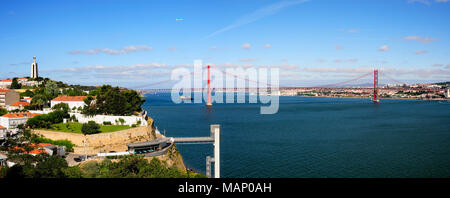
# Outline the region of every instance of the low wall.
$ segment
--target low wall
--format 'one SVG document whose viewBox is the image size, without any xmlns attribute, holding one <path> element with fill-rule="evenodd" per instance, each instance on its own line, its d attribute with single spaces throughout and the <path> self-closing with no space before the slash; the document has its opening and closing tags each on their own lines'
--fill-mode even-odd
<svg viewBox="0 0 450 198">
<path fill-rule="evenodd" d="M 85 115 L 78 113 L 70 113 L 69 112 L 70 116 L 75 116 L 79 123 L 88 123 L 88 121 L 94 121 L 99 124 L 103 124 L 103 122 L 111 122 L 111 124 L 115 125 L 117 120 L 118 122 L 121 117 L 124 121 L 123 125 L 130 125 L 135 124 L 139 121 L 141 121 L 141 125 L 139 126 L 147 126 L 147 122 L 145 120 L 145 116 L 113 116 L 105 115 L 85 116 Z M 121 124 L 120 122 L 117 124 Z"/>
<path fill-rule="evenodd" d="M 47 138 L 54 140 L 69 140 L 75 145 L 74 149 L 74 153 L 79 154 L 85 154 L 86 150 L 86 146 L 85 142 L 87 139 L 87 148 L 88 154 L 96 154 L 100 152 L 107 152 L 114 151 L 119 152 L 127 150 L 127 143 L 147 141 L 155 139 L 155 136 L 153 132 L 151 127 L 143 126 L 115 132 L 95 134 L 91 135 L 86 135 L 74 133 L 64 132 L 59 132 L 40 130 L 32 130 L 33 133 L 42 135 Z"/>
</svg>

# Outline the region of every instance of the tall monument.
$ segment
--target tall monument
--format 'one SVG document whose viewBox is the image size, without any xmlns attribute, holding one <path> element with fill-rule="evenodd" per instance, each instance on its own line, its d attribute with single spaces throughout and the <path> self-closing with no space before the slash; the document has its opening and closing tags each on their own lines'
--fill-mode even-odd
<svg viewBox="0 0 450 198">
<path fill-rule="evenodd" d="M 30 78 L 38 78 L 38 65 L 36 61 L 36 57 L 33 57 L 34 60 L 32 64 L 31 65 L 31 73 Z"/>
</svg>

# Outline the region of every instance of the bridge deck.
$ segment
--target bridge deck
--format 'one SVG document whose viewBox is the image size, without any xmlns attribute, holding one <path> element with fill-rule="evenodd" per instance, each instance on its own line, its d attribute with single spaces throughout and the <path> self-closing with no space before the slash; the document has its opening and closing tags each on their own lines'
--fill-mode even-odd
<svg viewBox="0 0 450 198">
<path fill-rule="evenodd" d="M 210 137 L 175 137 L 173 138 L 175 143 L 194 142 L 213 142 L 214 140 L 214 138 Z"/>
</svg>

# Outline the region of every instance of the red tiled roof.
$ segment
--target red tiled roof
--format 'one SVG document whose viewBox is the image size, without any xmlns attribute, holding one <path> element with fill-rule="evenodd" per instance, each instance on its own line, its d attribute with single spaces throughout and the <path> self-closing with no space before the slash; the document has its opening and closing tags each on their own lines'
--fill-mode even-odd
<svg viewBox="0 0 450 198">
<path fill-rule="evenodd" d="M 0 125 L 0 129 L 6 129 L 6 128 Z"/>
<path fill-rule="evenodd" d="M 37 113 L 24 112 L 22 113 L 8 113 L 2 116 L 2 117 L 15 118 L 19 118 L 28 117 L 30 118 L 38 115 L 42 115 Z"/>
<path fill-rule="evenodd" d="M 34 150 L 32 150 L 29 152 L 27 153 L 32 154 L 36 154 L 47 153 L 42 147 L 50 145 L 53 145 L 51 144 L 45 143 L 41 143 L 37 144 L 33 143 L 33 144 L 29 146 Z M 14 147 L 14 150 L 21 150 L 25 152 L 25 149 L 20 147 L 16 147 L 18 146 Z"/>
<path fill-rule="evenodd" d="M 85 98 L 87 98 L 87 96 L 58 96 L 58 97 L 52 100 L 53 101 L 84 101 Z"/>
<path fill-rule="evenodd" d="M 5 93 L 11 90 L 7 89 L 0 89 L 0 93 L 1 92 Z"/>
<path fill-rule="evenodd" d="M 12 82 L 12 80 L 10 79 L 7 79 L 3 80 L 0 81 L 4 82 Z"/>
<path fill-rule="evenodd" d="M 19 101 L 15 103 L 14 103 L 8 106 L 19 106 L 17 107 L 22 106 L 23 107 L 28 106 L 31 104 L 25 101 Z"/>
</svg>

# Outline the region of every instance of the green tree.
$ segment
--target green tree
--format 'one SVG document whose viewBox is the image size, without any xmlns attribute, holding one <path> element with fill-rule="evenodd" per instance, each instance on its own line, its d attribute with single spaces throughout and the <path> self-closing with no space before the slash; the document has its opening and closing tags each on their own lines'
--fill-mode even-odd
<svg viewBox="0 0 450 198">
<path fill-rule="evenodd" d="M 52 107 L 53 110 L 64 110 L 62 111 L 68 112 L 69 110 L 69 105 L 66 103 L 61 103 L 63 102 L 57 104 Z"/>
<path fill-rule="evenodd" d="M 45 92 L 44 92 L 47 97 L 49 100 L 57 97 L 59 93 L 59 88 L 57 82 L 49 80 L 45 84 Z"/>
<path fill-rule="evenodd" d="M 8 111 L 6 109 L 2 108 L 0 108 L 0 116 L 2 116 L 8 113 Z"/>
<path fill-rule="evenodd" d="M 41 94 L 36 94 L 38 95 L 35 95 L 31 101 L 30 106 L 29 108 L 32 109 L 38 110 L 42 110 L 47 103 L 48 99 L 45 95 Z"/>
<path fill-rule="evenodd" d="M 11 89 L 21 89 L 21 87 L 22 85 L 18 83 L 17 78 L 13 78 L 12 80 L 12 84 L 10 86 Z"/>
</svg>

